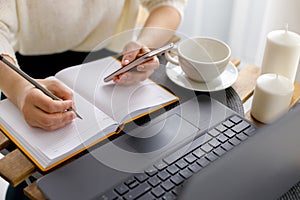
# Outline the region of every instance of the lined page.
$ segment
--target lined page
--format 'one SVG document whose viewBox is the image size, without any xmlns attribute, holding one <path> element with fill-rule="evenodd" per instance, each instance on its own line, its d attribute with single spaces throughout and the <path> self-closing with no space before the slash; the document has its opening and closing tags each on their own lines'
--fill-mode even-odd
<svg viewBox="0 0 300 200">
<path fill-rule="evenodd" d="M 103 59 L 65 69 L 56 74 L 56 77 L 61 80 L 74 90 L 81 94 L 81 95 L 107 114 L 120 123 L 131 113 L 137 110 L 142 110 L 166 103 L 176 99 L 176 97 L 159 86 L 155 83 L 148 79 L 135 85 L 127 86 L 123 86 L 117 85 L 112 82 L 105 83 L 102 79 L 115 70 L 120 68 L 121 64 L 112 57 L 108 57 Z"/>
<path fill-rule="evenodd" d="M 89 144 L 84 143 L 92 138 L 101 138 L 112 131 L 105 133 L 101 130 L 105 130 L 110 127 L 114 130 L 117 128 L 118 124 L 103 112 L 75 93 L 74 94 L 74 99 L 76 103 L 77 110 L 84 120 L 78 118 L 74 119 L 72 123 L 64 127 L 54 131 L 46 131 L 42 129 L 32 127 L 27 124 L 18 108 L 7 99 L 0 102 L 0 116 L 1 120 L 0 122 L 3 126 L 17 141 L 22 146 L 31 154 L 35 156 L 35 159 L 39 160 L 39 154 L 34 150 L 38 149 L 44 153 L 49 159 L 54 159 L 64 154 L 69 153 L 78 146 L 87 145 Z M 31 144 L 31 148 L 28 144 Z"/>
</svg>

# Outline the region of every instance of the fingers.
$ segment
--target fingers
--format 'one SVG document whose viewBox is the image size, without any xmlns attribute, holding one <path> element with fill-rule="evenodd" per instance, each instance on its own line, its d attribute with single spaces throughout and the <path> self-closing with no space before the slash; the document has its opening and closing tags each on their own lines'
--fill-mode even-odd
<svg viewBox="0 0 300 200">
<path fill-rule="evenodd" d="M 123 66 L 127 64 L 133 60 L 138 56 L 144 53 L 146 53 L 146 49 L 140 44 L 136 42 L 130 42 L 124 47 L 123 52 L 122 64 Z"/>
<path fill-rule="evenodd" d="M 118 79 L 114 80 L 117 84 L 124 85 L 130 85 L 135 84 L 142 81 L 146 80 L 154 71 L 155 70 L 147 70 L 149 71 L 139 72 L 128 72 L 124 74 L 120 75 Z"/>
<path fill-rule="evenodd" d="M 135 72 L 127 72 L 119 76 L 114 78 L 114 82 L 121 85 L 128 85 L 135 84 L 148 78 L 154 71 L 156 69 L 159 67 L 159 61 L 157 57 L 155 56 L 150 60 L 136 67 L 137 71 Z M 146 53 L 150 51 L 148 48 L 136 42 L 129 42 L 124 48 L 123 52 L 124 55 L 122 61 L 122 65 L 126 65 L 137 57 Z"/>
<path fill-rule="evenodd" d="M 49 90 L 56 96 L 64 100 L 72 100 L 73 98 L 73 93 L 66 87 L 62 84 L 56 80 L 40 79 L 39 78 L 38 82 L 45 86 L 45 87 Z"/>
<path fill-rule="evenodd" d="M 41 128 L 47 130 L 54 130 L 62 127 L 72 122 L 72 120 L 76 118 L 76 114 L 72 111 L 67 111 L 67 109 L 74 106 L 73 100 L 63 100 L 61 101 L 53 100 L 41 91 L 35 88 L 31 88 L 31 89 L 25 92 L 25 96 L 22 105 L 21 110 L 27 123 L 32 126 Z M 72 97 L 71 93 L 59 84 L 55 83 L 51 81 L 42 80 L 43 84 L 50 90 L 56 92 L 56 94 L 61 94 L 60 98 L 66 98 L 68 99 Z"/>
<path fill-rule="evenodd" d="M 74 107 L 73 102 L 72 100 L 68 100 L 60 101 L 54 100 L 49 97 L 45 95 L 41 92 L 40 91 L 36 91 L 37 93 L 41 93 L 39 95 L 37 94 L 32 97 L 31 102 L 38 108 L 46 112 L 46 113 L 50 113 L 65 112 L 68 108 L 73 107 Z"/>
<path fill-rule="evenodd" d="M 153 75 L 154 70 L 159 67 L 159 61 L 157 57 L 154 57 L 153 59 L 141 65 L 137 66 L 137 71 L 135 72 L 127 72 L 119 76 L 114 79 L 115 83 L 122 85 L 131 85 L 145 80 L 150 77 L 152 73 Z"/>
<path fill-rule="evenodd" d="M 74 112 L 70 111 L 68 111 L 60 113 L 51 113 L 53 114 L 46 113 L 39 109 L 34 109 L 36 110 L 32 110 L 31 114 L 25 116 L 25 119 L 28 124 L 34 127 L 42 128 L 42 129 L 51 131 L 63 127 L 72 122 L 72 120 L 76 117 Z"/>
<path fill-rule="evenodd" d="M 155 56 L 154 58 L 149 61 L 138 66 L 137 67 L 137 71 L 142 71 L 140 72 L 147 71 L 153 71 L 158 68 L 160 63 L 159 62 L 158 58 Z"/>
</svg>

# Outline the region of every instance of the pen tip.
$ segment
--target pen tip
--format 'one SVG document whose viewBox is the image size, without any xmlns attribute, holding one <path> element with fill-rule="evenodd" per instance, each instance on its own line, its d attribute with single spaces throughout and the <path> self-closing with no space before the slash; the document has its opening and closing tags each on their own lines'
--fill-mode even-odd
<svg viewBox="0 0 300 200">
<path fill-rule="evenodd" d="M 74 110 L 73 110 L 78 118 L 80 119 L 84 119 Z"/>
<path fill-rule="evenodd" d="M 77 117 L 82 120 L 83 119 L 80 115 L 76 113 Z"/>
<path fill-rule="evenodd" d="M 75 111 L 72 107 L 67 110 L 69 111 L 73 111 L 75 113 L 76 117 L 81 118 L 79 119 L 83 119 L 76 111 L 76 109 Z"/>
</svg>

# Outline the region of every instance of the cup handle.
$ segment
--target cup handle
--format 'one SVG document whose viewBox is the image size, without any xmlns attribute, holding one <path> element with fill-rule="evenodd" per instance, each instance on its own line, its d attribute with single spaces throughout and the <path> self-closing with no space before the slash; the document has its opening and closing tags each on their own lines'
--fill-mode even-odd
<svg viewBox="0 0 300 200">
<path fill-rule="evenodd" d="M 166 51 L 165 53 L 165 57 L 167 60 L 168 61 L 173 64 L 178 65 L 179 65 L 179 63 L 178 58 L 174 58 L 177 57 L 178 57 L 178 53 L 177 49 L 172 49 L 172 51 Z M 174 56 L 172 56 L 171 53 L 174 54 L 176 55 Z"/>
</svg>

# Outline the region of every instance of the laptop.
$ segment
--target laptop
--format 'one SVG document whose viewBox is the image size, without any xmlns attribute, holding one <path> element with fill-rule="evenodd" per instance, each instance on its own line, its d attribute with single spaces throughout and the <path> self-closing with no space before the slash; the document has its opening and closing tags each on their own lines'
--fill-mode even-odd
<svg viewBox="0 0 300 200">
<path fill-rule="evenodd" d="M 216 199 L 233 200 L 237 199 L 250 200 L 259 200 L 278 199 L 285 193 L 285 197 L 289 196 L 289 199 L 299 199 L 299 194 L 294 187 L 294 193 L 286 193 L 289 189 L 300 181 L 300 130 L 300 104 L 298 104 L 284 116 L 280 119 L 272 124 L 261 128 L 249 139 L 226 155 L 212 163 L 209 167 L 202 170 L 201 173 L 196 174 L 184 184 L 184 188 L 177 199 L 202 199 L 207 200 Z M 295 198 L 296 194 L 298 194 L 298 198 Z"/>
<path fill-rule="evenodd" d="M 156 117 L 148 116 L 151 120 L 143 124 L 132 124 L 126 127 L 119 137 L 113 138 L 106 143 L 90 149 L 88 153 L 37 180 L 37 185 L 48 199 L 163 199 L 174 199 L 178 198 L 185 182 L 194 176 L 210 169 L 211 165 L 227 154 L 231 154 L 232 149 L 243 147 L 244 142 L 251 139 L 257 128 L 251 123 L 224 105 L 205 94 L 201 94 L 163 113 Z"/>
</svg>

